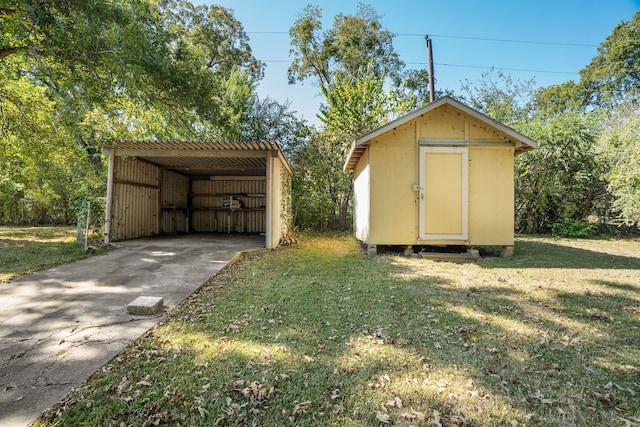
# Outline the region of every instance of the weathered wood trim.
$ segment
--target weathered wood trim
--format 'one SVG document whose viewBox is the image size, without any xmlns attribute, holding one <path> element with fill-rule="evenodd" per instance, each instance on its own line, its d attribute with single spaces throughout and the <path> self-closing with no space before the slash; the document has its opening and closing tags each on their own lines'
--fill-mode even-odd
<svg viewBox="0 0 640 427">
<path fill-rule="evenodd" d="M 262 181 L 266 180 L 266 176 L 211 176 L 209 180 L 212 181 L 254 181 L 252 180 L 258 181 Z"/>
<path fill-rule="evenodd" d="M 156 218 L 157 234 L 161 234 L 163 230 L 162 229 L 162 223 L 164 212 L 162 208 L 163 204 L 163 199 L 162 186 L 163 184 L 165 171 L 161 169 L 158 174 L 159 176 L 157 199 L 157 214 Z M 174 217 L 175 215 L 175 208 L 174 210 Z"/>
<path fill-rule="evenodd" d="M 265 246 L 267 249 L 271 249 L 271 242 L 273 230 L 273 208 L 274 208 L 272 199 L 273 175 L 273 159 L 269 156 L 267 156 L 266 163 L 266 190 L 265 219 Z"/>
<path fill-rule="evenodd" d="M 515 143 L 489 142 L 470 141 L 454 140 L 419 140 L 419 145 L 422 146 L 449 147 L 500 147 L 511 148 L 515 147 Z"/>
<path fill-rule="evenodd" d="M 157 185 L 142 183 L 132 181 L 117 179 L 113 179 L 114 183 L 117 184 L 131 185 L 132 186 L 150 188 L 158 190 L 160 190 L 160 185 Z"/>
<path fill-rule="evenodd" d="M 112 218 L 113 202 L 114 177 L 115 171 L 115 157 L 113 149 L 108 149 L 108 167 L 107 188 L 107 192 L 105 212 L 104 238 L 104 242 L 107 246 L 110 244 L 111 222 Z"/>
</svg>

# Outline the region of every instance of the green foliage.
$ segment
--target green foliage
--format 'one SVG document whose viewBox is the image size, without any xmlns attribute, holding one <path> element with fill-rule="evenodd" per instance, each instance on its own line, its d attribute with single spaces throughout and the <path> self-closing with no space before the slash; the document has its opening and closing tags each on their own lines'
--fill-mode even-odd
<svg viewBox="0 0 640 427">
<path fill-rule="evenodd" d="M 317 79 L 319 86 L 326 91 L 336 77 L 357 78 L 367 72 L 372 72 L 375 77 L 382 78 L 386 76 L 397 76 L 404 65 L 393 48 L 393 35 L 380 23 L 380 17 L 372 7 L 360 3 L 355 15 L 338 14 L 334 19 L 333 26 L 327 31 L 322 32 L 322 9 L 316 6 L 308 5 L 299 19 L 295 21 L 289 32 L 292 47 L 290 53 L 294 58 L 288 72 L 290 84 L 310 78 Z M 369 69 L 362 67 L 369 63 Z"/>
<path fill-rule="evenodd" d="M 630 101 L 640 101 L 640 11 L 637 11 L 630 22 L 624 21 L 617 25 L 612 32 L 598 48 L 598 53 L 586 67 L 580 71 L 581 78 L 580 83 L 585 94 L 587 94 L 586 105 L 606 107 Z"/>
<path fill-rule="evenodd" d="M 245 127 L 245 120 L 255 98 L 255 83 L 262 75 L 262 65 L 252 56 L 246 34 L 230 10 L 217 6 L 195 6 L 186 1 L 119 0 L 106 2 L 94 0 L 33 2 L 24 0 L 0 9 L 0 141 L 2 148 L 0 155 L 0 222 L 17 222 L 17 207 L 23 197 L 30 201 L 31 221 L 74 223 L 82 202 L 88 199 L 97 207 L 105 192 L 105 170 L 100 143 L 128 139 L 161 140 L 188 139 L 238 139 Z"/>
<path fill-rule="evenodd" d="M 597 143 L 600 127 L 598 114 L 569 109 L 546 109 L 543 104 L 534 104 L 551 98 L 533 97 L 541 94 L 534 89 L 533 81 L 524 82 L 516 81 L 500 72 L 495 75 L 487 72 L 479 86 L 465 85 L 466 99 L 471 106 L 499 121 L 515 128 L 538 142 L 538 148 L 515 157 L 515 222 L 517 231 L 528 233 L 542 233 L 557 232 L 577 237 L 582 232 L 576 228 L 590 217 L 606 220 L 610 212 L 610 199 L 604 174 L 608 165 L 597 148 Z M 542 111 L 553 111 L 552 115 Z"/>
<path fill-rule="evenodd" d="M 566 218 L 560 223 L 556 223 L 551 226 L 551 230 L 552 234 L 564 237 L 579 238 L 592 238 L 596 233 L 597 229 L 596 225 L 585 221 L 573 220 Z"/>
<path fill-rule="evenodd" d="M 347 144 L 355 138 L 382 125 L 389 115 L 390 98 L 384 91 L 383 85 L 384 79 L 375 78 L 374 72 L 370 71 L 359 76 L 337 77 L 328 88 L 321 88 L 327 104 L 320 107 L 319 118 L 325 126 L 327 132 L 342 136 Z"/>
<path fill-rule="evenodd" d="M 465 94 L 462 99 L 471 107 L 504 124 L 511 126 L 516 126 L 527 122 L 531 119 L 533 111 L 532 98 L 534 91 L 535 80 L 524 81 L 516 80 L 500 71 L 482 72 L 480 83 L 474 86 L 468 80 L 462 84 L 462 89 Z"/>
<path fill-rule="evenodd" d="M 298 149 L 293 160 L 295 175 L 293 181 L 293 223 L 301 229 L 344 230 L 350 228 L 350 204 L 353 192 L 350 177 L 342 172 L 342 165 L 347 152 L 344 140 L 328 133 L 322 133 L 314 132 L 303 146 Z"/>
<path fill-rule="evenodd" d="M 516 229 L 522 232 L 533 233 L 545 233 L 551 231 L 553 224 L 562 223 L 566 220 L 577 221 L 583 220 L 597 212 L 597 208 L 602 200 L 606 198 L 606 183 L 602 178 L 605 166 L 601 158 L 597 155 L 596 146 L 598 131 L 598 124 L 595 116 L 575 113 L 564 113 L 545 120 L 537 119 L 521 130 L 539 143 L 538 149 L 526 153 L 517 157 L 515 166 L 516 184 Z"/>
<path fill-rule="evenodd" d="M 576 111 L 582 109 L 610 108 L 629 102 L 636 102 L 640 100 L 640 11 L 633 16 L 632 21 L 619 23 L 608 37 L 600 44 L 596 55 L 587 66 L 580 71 L 580 79 L 577 83 L 572 81 L 540 89 L 536 95 L 536 106 L 542 114 L 553 114 L 557 112 Z"/>
<path fill-rule="evenodd" d="M 607 122 L 606 127 L 600 138 L 600 150 L 608 163 L 609 167 L 604 176 L 608 181 L 608 188 L 615 199 L 613 205 L 623 224 L 640 226 L 640 116 L 637 109 L 629 104 L 612 112 Z"/>
</svg>

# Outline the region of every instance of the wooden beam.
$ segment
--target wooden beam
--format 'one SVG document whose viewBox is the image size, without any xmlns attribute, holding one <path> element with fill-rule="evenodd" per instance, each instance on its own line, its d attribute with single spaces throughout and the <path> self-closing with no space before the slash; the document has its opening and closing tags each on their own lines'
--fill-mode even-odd
<svg viewBox="0 0 640 427">
<path fill-rule="evenodd" d="M 265 171 L 267 167 L 263 166 L 208 166 L 186 165 L 178 165 L 170 166 L 165 166 L 160 167 L 165 170 L 173 170 L 177 171 L 182 170 L 207 171 L 239 171 L 246 170 L 255 171 L 253 170 L 261 171 Z"/>
<path fill-rule="evenodd" d="M 264 150 L 209 150 L 205 149 L 201 150 L 169 149 L 119 149 L 115 148 L 115 156 L 122 156 L 148 158 L 161 157 L 199 158 L 266 158 L 268 151 Z"/>
<path fill-rule="evenodd" d="M 131 181 L 118 179 L 114 179 L 113 182 L 117 184 L 121 184 L 134 186 L 141 187 L 150 188 L 158 190 L 160 189 L 160 186 L 151 184 L 142 183 Z"/>
<path fill-rule="evenodd" d="M 266 176 L 211 176 L 210 179 L 212 181 L 262 181 L 266 180 Z"/>
</svg>

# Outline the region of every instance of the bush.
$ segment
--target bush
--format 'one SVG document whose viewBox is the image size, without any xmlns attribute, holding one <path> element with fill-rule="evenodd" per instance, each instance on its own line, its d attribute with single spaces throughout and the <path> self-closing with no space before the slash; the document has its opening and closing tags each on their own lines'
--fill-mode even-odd
<svg viewBox="0 0 640 427">
<path fill-rule="evenodd" d="M 553 234 L 564 237 L 579 238 L 591 238 L 595 236 L 597 232 L 597 225 L 583 221 L 567 219 L 566 218 L 560 223 L 554 223 L 551 228 Z"/>
</svg>

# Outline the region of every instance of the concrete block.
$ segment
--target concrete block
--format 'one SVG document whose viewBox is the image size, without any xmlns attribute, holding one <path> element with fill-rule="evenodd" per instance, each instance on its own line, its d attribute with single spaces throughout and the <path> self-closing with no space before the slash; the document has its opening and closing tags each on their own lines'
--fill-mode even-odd
<svg viewBox="0 0 640 427">
<path fill-rule="evenodd" d="M 367 247 L 367 255 L 370 256 L 376 256 L 377 254 L 377 245 L 373 244 L 368 244 Z"/>
<path fill-rule="evenodd" d="M 153 315 L 162 309 L 164 302 L 163 298 L 159 297 L 142 296 L 137 298 L 133 301 L 127 305 L 127 310 L 129 314 L 136 315 Z"/>
<path fill-rule="evenodd" d="M 502 250 L 501 255 L 502 258 L 510 258 L 514 256 L 514 246 L 502 246 Z"/>
</svg>

